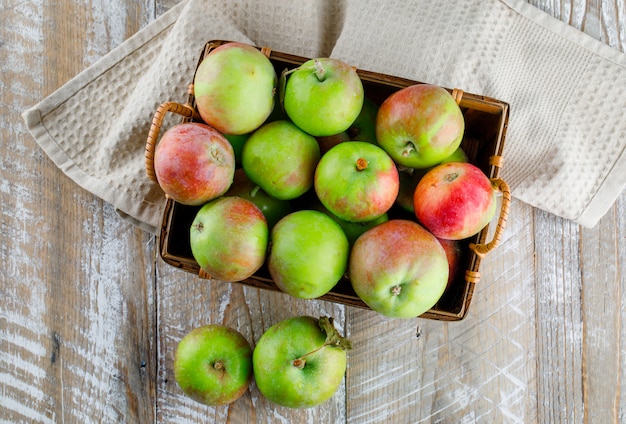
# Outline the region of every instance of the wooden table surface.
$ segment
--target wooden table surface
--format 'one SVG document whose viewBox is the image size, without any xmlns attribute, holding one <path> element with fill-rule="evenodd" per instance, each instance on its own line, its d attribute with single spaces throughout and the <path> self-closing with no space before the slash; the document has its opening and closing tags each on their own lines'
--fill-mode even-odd
<svg viewBox="0 0 626 424">
<path fill-rule="evenodd" d="M 164 264 L 157 254 L 157 239 L 121 220 L 111 206 L 71 182 L 38 147 L 22 123 L 20 112 L 43 98 L 178 2 L 174 0 L 0 1 L 0 91 L 1 231 L 0 270 L 0 422 L 128 423 L 165 422 L 250 423 L 418 423 L 626 423 L 626 318 L 624 296 L 626 292 L 626 193 L 622 195 L 597 226 L 589 230 L 514 200 L 503 243 L 482 262 L 481 277 L 467 319 L 453 324 L 429 320 L 388 320 L 373 312 L 320 301 L 302 301 L 274 292 L 204 280 Z M 235 327 L 254 342 L 272 323 L 298 314 L 331 315 L 354 343 L 344 384 L 327 404 L 300 412 L 275 406 L 263 398 L 254 385 L 240 399 L 228 407 L 208 408 L 186 398 L 176 384 L 172 374 L 173 354 L 177 343 L 188 330 L 205 323 L 222 323 Z M 626 8 L 624 0 L 530 0 L 533 5 L 623 52 L 626 48 Z"/>
</svg>

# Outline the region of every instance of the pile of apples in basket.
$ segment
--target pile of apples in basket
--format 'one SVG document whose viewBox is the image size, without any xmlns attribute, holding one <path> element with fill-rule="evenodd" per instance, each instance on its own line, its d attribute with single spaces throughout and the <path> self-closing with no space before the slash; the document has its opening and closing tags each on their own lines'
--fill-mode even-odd
<svg viewBox="0 0 626 424">
<path fill-rule="evenodd" d="M 437 304 L 459 267 L 460 242 L 479 233 L 495 217 L 497 191 L 482 170 L 470 163 L 460 146 L 464 136 L 465 118 L 454 97 L 445 88 L 419 83 L 398 89 L 377 103 L 366 97 L 363 82 L 354 67 L 334 58 L 314 58 L 279 74 L 266 54 L 255 47 L 229 41 L 210 51 L 199 63 L 193 82 L 193 119 L 168 128 L 154 150 L 153 167 L 156 180 L 167 196 L 180 204 L 199 207 L 189 230 L 191 252 L 202 270 L 215 279 L 228 282 L 244 281 L 265 266 L 279 290 L 301 299 L 321 298 L 346 275 L 357 296 L 373 310 L 389 318 L 415 318 Z M 251 347 L 238 331 L 217 324 L 196 328 L 178 344 L 175 363 L 176 379 L 183 391 L 202 403 L 220 405 L 234 401 L 248 388 L 253 368 L 258 388 L 269 400 L 288 407 L 310 407 L 328 400 L 340 384 L 346 368 L 346 351 L 351 344 L 334 330 L 332 318 L 293 317 L 270 328 L 256 344 L 253 357 Z M 284 367 L 300 369 L 317 361 L 327 374 L 295 375 Z M 286 349 L 275 349 L 287 339 L 298 353 L 285 363 Z"/>
<path fill-rule="evenodd" d="M 496 192 L 490 180 L 479 168 L 469 162 L 461 147 L 465 126 L 463 113 L 449 91 L 439 86 L 419 83 L 395 91 L 379 105 L 365 97 L 362 81 L 353 67 L 333 57 L 312 59 L 279 75 L 266 55 L 251 45 L 229 42 L 212 50 L 198 65 L 192 86 L 199 120 L 176 124 L 163 134 L 154 152 L 154 172 L 165 194 L 181 204 L 201 206 L 190 228 L 191 251 L 200 268 L 215 279 L 231 282 L 246 280 L 265 264 L 279 290 L 302 299 L 318 298 L 331 290 L 342 277 L 347 274 L 355 292 L 373 311 L 394 318 L 414 318 L 438 303 L 453 273 L 459 241 L 477 234 L 494 218 L 497 205 Z M 389 215 L 392 205 L 406 213 Z"/>
</svg>

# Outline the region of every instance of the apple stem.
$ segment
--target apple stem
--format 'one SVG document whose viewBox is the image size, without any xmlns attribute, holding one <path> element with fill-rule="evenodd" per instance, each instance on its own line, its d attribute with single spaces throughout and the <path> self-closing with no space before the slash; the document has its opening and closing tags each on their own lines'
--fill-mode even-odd
<svg viewBox="0 0 626 424">
<path fill-rule="evenodd" d="M 330 317 L 320 317 L 318 324 L 322 330 L 326 333 L 326 339 L 323 345 L 295 359 L 291 363 L 292 365 L 300 369 L 304 368 L 306 361 L 306 357 L 315 353 L 328 346 L 332 346 L 344 350 L 348 350 L 352 348 L 350 340 L 341 336 L 334 326 L 333 319 Z"/>
<path fill-rule="evenodd" d="M 368 164 L 367 160 L 363 158 L 359 158 L 356 162 L 356 167 L 357 171 L 361 171 L 365 170 L 368 166 Z"/>
<path fill-rule="evenodd" d="M 220 361 L 222 360 L 218 361 L 213 364 L 213 368 L 217 371 L 222 371 L 224 369 L 224 365 L 222 361 Z"/>
<path fill-rule="evenodd" d="M 325 81 L 326 71 L 321 62 L 318 58 L 314 60 L 315 68 L 315 74 L 320 82 Z"/>
<path fill-rule="evenodd" d="M 250 196 L 254 198 L 260 189 L 260 186 L 256 185 L 250 192 Z"/>
<path fill-rule="evenodd" d="M 306 363 L 306 357 L 315 353 L 327 346 L 330 344 L 326 341 L 323 345 L 297 358 L 292 361 L 292 365 L 300 369 L 304 368 L 304 367 Z"/>
</svg>

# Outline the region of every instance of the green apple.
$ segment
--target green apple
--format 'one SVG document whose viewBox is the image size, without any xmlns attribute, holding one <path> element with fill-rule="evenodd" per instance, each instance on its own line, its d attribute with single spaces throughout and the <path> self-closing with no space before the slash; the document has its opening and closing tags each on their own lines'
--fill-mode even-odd
<svg viewBox="0 0 626 424">
<path fill-rule="evenodd" d="M 352 246 L 359 236 L 371 228 L 372 228 L 379 224 L 389 220 L 388 214 L 386 213 L 371 221 L 361 222 L 353 222 L 347 221 L 336 216 L 325 207 L 318 200 L 313 207 L 316 210 L 318 210 L 328 215 L 336 222 L 340 225 L 349 241 L 349 245 Z"/>
<path fill-rule="evenodd" d="M 301 129 L 314 136 L 328 136 L 340 133 L 347 130 L 355 120 L 361 111 L 364 100 L 364 89 L 360 78 L 355 69 L 341 60 L 330 58 L 317 58 L 307 61 L 297 68 L 287 72 L 283 98 L 284 109 L 289 118 Z"/>
<path fill-rule="evenodd" d="M 378 146 L 370 143 L 357 141 L 347 141 L 339 144 L 330 149 L 320 160 L 315 172 L 314 187 L 316 194 L 324 206 L 339 218 L 353 222 L 365 222 L 375 220 L 389 210 L 393 205 L 398 194 L 399 186 L 399 178 L 396 166 L 388 154 Z"/>
<path fill-rule="evenodd" d="M 202 269 L 212 277 L 224 281 L 230 282 L 243 280 L 251 276 L 263 265 L 266 258 L 269 231 L 266 219 L 261 210 L 252 202 L 246 199 L 234 196 L 223 196 L 204 205 L 196 214 L 190 228 L 190 245 L 193 257 Z"/>
<path fill-rule="evenodd" d="M 272 326 L 262 335 L 255 347 L 253 354 L 253 366 L 256 385 L 263 396 L 276 404 L 291 408 L 310 408 L 328 401 L 342 384 L 346 371 L 347 357 L 346 351 L 352 347 L 350 341 L 340 336 L 329 317 L 314 318 L 309 316 L 300 316 L 287 319 Z"/>
<path fill-rule="evenodd" d="M 368 98 L 365 97 L 361 111 L 351 126 L 346 131 L 350 140 L 368 142 L 373 144 L 377 144 L 376 131 L 376 120 L 378 112 L 378 105 Z"/>
<path fill-rule="evenodd" d="M 212 50 L 199 64 L 194 77 L 193 91 L 198 111 L 204 122 L 225 134 L 243 134 L 251 132 L 257 128 L 268 118 L 274 107 L 274 95 L 276 90 L 277 76 L 274 67 L 268 58 L 255 47 L 237 42 L 229 42 Z"/>
<path fill-rule="evenodd" d="M 378 111 L 376 125 L 376 132 L 378 143 L 395 161 L 399 165 L 411 168 L 427 168 L 439 163 L 449 156 L 459 147 L 463 137 L 465 126 L 463 113 L 452 96 L 446 89 L 431 84 L 415 84 L 396 91 L 384 100 Z"/>
<path fill-rule="evenodd" d="M 320 297 L 330 291 L 345 273 L 349 252 L 349 242 L 341 227 L 329 216 L 319 211 L 313 210 L 298 210 L 282 218 L 273 228 L 271 232 L 271 247 L 267 263 L 271 277 L 280 290 L 295 297 L 308 299 Z"/>
<path fill-rule="evenodd" d="M 242 168 L 238 168 L 235 172 L 234 180 L 230 188 L 225 194 L 225 196 L 238 196 L 251 201 L 261 210 L 267 221 L 268 229 L 270 229 L 283 217 L 294 210 L 289 201 L 278 199 L 269 195 L 249 179 Z"/>
<path fill-rule="evenodd" d="M 252 359 L 253 351 L 249 343 L 243 335 L 233 328 L 216 324 L 208 324 L 194 329 L 184 336 L 177 345 L 174 362 L 174 373 L 177 384 L 186 395 L 198 402 L 211 406 L 218 406 L 231 403 L 238 399 L 248 388 L 253 376 L 253 368 Z"/>
<path fill-rule="evenodd" d="M 369 230 L 359 237 L 352 247 L 349 270 L 350 280 L 355 292 L 372 310 L 391 318 L 414 318 L 425 312 L 436 304 L 443 294 L 447 284 L 449 272 L 449 265 L 445 251 L 436 237 L 416 222 L 402 219 L 392 219 Z"/>
<path fill-rule="evenodd" d="M 243 147 L 247 139 L 248 139 L 251 134 L 247 133 L 245 134 L 224 134 L 224 137 L 228 140 L 232 147 L 234 152 L 235 159 L 235 163 L 237 166 L 241 166 L 241 159 Z"/>
<path fill-rule="evenodd" d="M 312 187 L 315 168 L 321 156 L 319 146 L 316 139 L 303 131 L 291 122 L 284 120 L 280 120 L 265 124 L 249 136 L 242 150 L 242 166 L 248 178 L 263 189 L 269 195 L 279 199 L 288 200 L 296 198 L 300 196 Z"/>
</svg>

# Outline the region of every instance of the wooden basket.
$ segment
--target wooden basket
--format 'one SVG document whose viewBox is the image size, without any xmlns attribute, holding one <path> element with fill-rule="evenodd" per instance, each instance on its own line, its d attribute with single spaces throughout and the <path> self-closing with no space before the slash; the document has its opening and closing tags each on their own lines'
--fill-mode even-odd
<svg viewBox="0 0 626 424">
<path fill-rule="evenodd" d="M 463 112 L 465 120 L 465 136 L 461 145 L 470 162 L 479 167 L 491 180 L 495 188 L 502 193 L 499 215 L 494 230 L 490 231 L 489 225 L 475 236 L 462 242 L 462 265 L 465 272 L 458 275 L 435 306 L 419 317 L 423 318 L 448 321 L 462 320 L 467 314 L 476 284 L 480 279 L 480 261 L 498 245 L 505 227 L 510 203 L 510 193 L 507 183 L 498 177 L 503 164 L 502 156 L 509 115 L 509 104 L 492 98 L 468 93 L 455 89 L 447 89 L 453 96 Z M 159 250 L 161 258 L 168 264 L 204 278 L 212 278 L 199 268 L 192 254 L 189 241 L 189 230 L 196 213 L 200 207 L 186 206 L 167 198 L 159 238 Z M 171 112 L 181 115 L 183 122 L 201 121 L 196 109 L 193 93 L 193 85 L 189 85 L 188 104 L 169 102 L 162 104 L 155 114 L 146 145 L 146 173 L 151 180 L 158 184 L 153 167 L 154 152 L 162 122 L 166 113 Z M 407 86 L 421 82 L 363 70 L 356 70 L 362 80 L 366 97 L 379 104 L 393 92 Z M 320 298 L 337 303 L 366 309 L 370 309 L 354 292 L 349 280 L 344 276 L 330 292 Z M 258 48 L 273 62 L 278 76 L 285 70 L 298 66 L 310 58 L 273 51 L 268 48 Z M 280 291 L 272 280 L 265 266 L 251 277 L 238 283 L 269 290 Z M 229 41 L 215 40 L 207 42 L 197 64 L 212 50 Z M 390 218 L 394 216 L 396 206 L 389 211 Z M 487 235 L 491 233 L 491 240 L 487 242 Z"/>
</svg>

